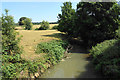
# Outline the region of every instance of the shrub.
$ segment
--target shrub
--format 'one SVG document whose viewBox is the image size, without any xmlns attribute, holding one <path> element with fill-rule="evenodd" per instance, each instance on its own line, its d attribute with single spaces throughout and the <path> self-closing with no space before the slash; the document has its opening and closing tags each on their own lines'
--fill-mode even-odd
<svg viewBox="0 0 120 80">
<path fill-rule="evenodd" d="M 51 28 L 53 29 L 58 29 L 58 26 L 56 25 Z"/>
<path fill-rule="evenodd" d="M 37 30 L 39 30 L 39 28 L 34 29 Z"/>
<path fill-rule="evenodd" d="M 47 30 L 49 27 L 49 22 L 43 20 L 41 23 L 41 25 L 39 29 L 40 30 Z"/>
<path fill-rule="evenodd" d="M 112 74 L 114 78 L 115 77 L 117 76 L 118 77 L 119 76 L 120 78 L 120 63 L 119 65 L 120 57 L 120 46 L 119 48 L 120 44 L 120 40 L 114 40 L 116 39 L 112 40 L 107 40 L 99 44 L 97 44 L 94 48 L 93 46 L 91 50 L 90 51 L 91 56 L 92 54 L 93 59 L 94 60 L 92 60 L 95 66 L 96 70 L 100 71 L 105 75 L 111 77 L 113 77 L 111 76 Z"/>
<path fill-rule="evenodd" d="M 33 21 L 31 19 L 27 18 L 24 20 L 25 30 L 31 30 L 33 25 L 31 21 Z"/>
<path fill-rule="evenodd" d="M 38 71 L 38 64 L 37 64 L 34 62 L 29 61 L 28 64 L 28 71 L 29 73 L 33 73 L 33 74 Z"/>
<path fill-rule="evenodd" d="M 65 2 L 61 8 L 62 12 L 62 14 L 59 14 L 58 17 L 59 26 L 58 29 L 59 31 L 64 32 L 71 36 L 75 38 L 82 37 L 80 38 L 84 41 L 84 45 L 86 45 L 86 47 L 90 47 L 94 46 L 98 43 L 103 42 L 101 41 L 112 39 L 116 37 L 115 31 L 118 29 L 119 24 L 119 14 L 120 8 L 117 3 L 113 2 L 107 2 L 109 3 L 101 2 L 102 3 L 98 2 L 79 2 L 77 5 L 76 13 L 72 8 L 72 6 L 70 2 Z M 107 5 L 109 6 L 104 6 Z"/>
<path fill-rule="evenodd" d="M 22 51 L 18 44 L 19 44 L 20 38 L 21 37 L 17 38 L 16 39 L 16 35 L 19 33 L 15 32 L 15 29 L 13 17 L 8 15 L 8 11 L 9 10 L 5 9 L 6 15 L 2 15 L 1 19 L 2 21 L 2 64 L 1 68 L 2 72 L 2 76 L 3 78 L 7 78 L 16 77 L 19 70 L 17 70 L 17 66 L 19 65 L 15 65 L 21 61 L 21 56 L 19 55 L 23 52 Z"/>
<path fill-rule="evenodd" d="M 20 40 L 20 36 L 19 38 L 16 38 L 16 35 L 18 35 L 17 31 L 16 33 L 14 29 L 15 29 L 13 18 L 13 17 L 8 15 L 8 10 L 6 10 L 6 15 L 5 16 L 3 15 L 1 19 L 2 19 L 2 48 L 3 54 L 11 55 L 16 54 L 20 54 L 21 53 L 21 49 L 19 48 L 18 44 Z"/>
<path fill-rule="evenodd" d="M 120 26 L 118 30 L 116 30 L 116 34 L 119 39 L 120 37 Z"/>
<path fill-rule="evenodd" d="M 37 54 L 42 53 L 47 53 L 47 57 L 48 56 L 50 60 L 53 64 L 60 60 L 63 56 L 65 54 L 63 54 L 65 50 L 66 46 L 67 48 L 68 43 L 65 41 L 64 41 L 58 40 L 60 41 L 55 41 L 47 42 L 46 44 L 46 42 L 38 44 L 36 51 L 36 53 L 39 53 Z"/>
</svg>

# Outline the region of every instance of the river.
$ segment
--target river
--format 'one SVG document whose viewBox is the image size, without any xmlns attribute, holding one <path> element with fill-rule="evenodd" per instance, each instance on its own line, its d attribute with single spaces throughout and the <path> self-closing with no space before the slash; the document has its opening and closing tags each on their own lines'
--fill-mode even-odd
<svg viewBox="0 0 120 80">
<path fill-rule="evenodd" d="M 100 78 L 101 76 L 95 72 L 94 67 L 92 63 L 88 57 L 89 57 L 89 55 L 86 50 L 76 45 L 75 44 L 73 48 L 70 52 L 69 54 L 68 52 L 69 56 L 69 57 L 64 59 L 64 61 L 62 61 L 49 69 L 39 78 Z"/>
</svg>

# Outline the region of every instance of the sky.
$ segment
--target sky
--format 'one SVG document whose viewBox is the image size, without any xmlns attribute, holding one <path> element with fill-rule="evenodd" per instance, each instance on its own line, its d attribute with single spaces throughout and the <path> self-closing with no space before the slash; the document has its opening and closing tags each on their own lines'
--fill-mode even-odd
<svg viewBox="0 0 120 80">
<path fill-rule="evenodd" d="M 41 22 L 43 20 L 50 22 L 55 22 L 59 19 L 57 17 L 59 12 L 60 14 L 61 12 L 61 7 L 63 4 L 63 2 L 2 2 L 2 12 L 4 15 L 4 10 L 7 9 L 9 10 L 9 15 L 12 15 L 14 17 L 14 21 L 17 23 L 21 17 L 27 17 L 32 19 L 32 22 Z M 78 2 L 72 2 L 72 5 L 75 10 L 76 8 L 76 6 Z"/>
<path fill-rule="evenodd" d="M 0 4 L 0 8 L 2 8 L 2 13 L 4 13 L 4 10 L 7 9 L 9 10 L 9 15 L 12 15 L 14 17 L 14 21 L 17 23 L 21 17 L 27 17 L 32 19 L 32 22 L 40 22 L 44 20 L 50 22 L 55 22 L 59 19 L 57 17 L 60 12 L 61 14 L 61 7 L 63 4 L 64 1 L 65 3 L 65 0 L 1 0 Z M 79 1 L 80 3 L 80 0 L 67 0 L 67 1 L 71 1 L 72 2 L 72 6 L 75 10 L 76 8 L 76 6 Z M 116 0 L 119 1 L 120 1 L 120 0 Z M 0 11 L 1 13 L 1 9 Z"/>
</svg>

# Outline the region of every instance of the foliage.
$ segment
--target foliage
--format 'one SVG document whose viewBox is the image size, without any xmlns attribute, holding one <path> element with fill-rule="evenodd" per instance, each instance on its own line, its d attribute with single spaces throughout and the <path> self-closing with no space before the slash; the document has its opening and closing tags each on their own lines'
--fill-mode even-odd
<svg viewBox="0 0 120 80">
<path fill-rule="evenodd" d="M 58 28 L 59 31 L 69 33 L 67 34 L 71 33 L 69 32 L 71 29 L 72 24 L 71 26 L 72 22 L 72 17 L 75 13 L 75 11 L 76 10 L 72 9 L 72 3 L 70 2 L 64 2 L 62 7 L 61 8 L 62 14 L 58 14 L 58 20 L 59 18 L 58 23 L 59 23 Z"/>
<path fill-rule="evenodd" d="M 68 43 L 65 41 L 64 41 L 58 40 L 60 41 L 55 41 L 47 42 L 46 44 L 46 42 L 38 44 L 36 51 L 36 53 L 39 53 L 37 54 L 42 53 L 47 53 L 47 54 L 46 58 L 47 56 L 49 60 L 50 59 L 51 63 L 53 63 L 53 64 L 58 61 L 62 58 L 64 54 L 63 54 L 65 50 L 66 46 L 67 48 Z"/>
<path fill-rule="evenodd" d="M 43 20 L 41 23 L 41 25 L 39 29 L 40 30 L 47 30 L 49 27 L 49 22 Z"/>
<path fill-rule="evenodd" d="M 34 62 L 30 62 L 32 61 L 28 62 L 28 72 L 30 73 L 34 73 L 38 71 L 38 65 Z"/>
<path fill-rule="evenodd" d="M 20 40 L 20 38 L 16 38 L 16 35 L 19 33 L 15 32 L 14 28 L 15 29 L 13 18 L 13 17 L 8 15 L 8 11 L 6 9 L 6 15 L 4 16 L 3 14 L 2 16 L 1 20 L 2 18 L 2 46 L 3 54 L 11 55 L 16 54 L 20 54 L 21 52 L 19 47 L 18 44 Z"/>
<path fill-rule="evenodd" d="M 5 78 L 14 77 L 17 75 L 17 70 L 16 72 L 17 67 L 15 66 L 18 66 L 14 64 L 17 64 L 19 61 L 20 63 L 21 58 L 20 55 L 22 52 L 21 48 L 18 46 L 20 39 L 20 37 L 16 38 L 16 34 L 17 36 L 18 34 L 19 33 L 15 32 L 15 29 L 13 17 L 8 15 L 8 11 L 9 10 L 5 9 L 6 15 L 2 15 L 1 19 L 2 21 L 2 64 L 1 68 L 3 75 L 2 77 L 4 78 L 5 76 Z"/>
<path fill-rule="evenodd" d="M 120 25 L 118 29 L 117 31 L 116 29 L 116 35 L 119 39 L 120 37 Z M 118 23 L 120 24 L 120 22 Z"/>
<path fill-rule="evenodd" d="M 24 25 L 24 20 L 28 17 L 22 17 L 18 20 L 20 21 L 18 22 L 20 26 L 23 25 Z"/>
<path fill-rule="evenodd" d="M 56 25 L 51 28 L 53 29 L 58 29 L 58 26 Z"/>
<path fill-rule="evenodd" d="M 116 40 L 115 39 L 111 40 L 107 40 L 99 44 L 98 44 L 94 47 L 92 47 L 91 51 L 90 49 L 90 54 L 91 54 L 93 58 L 93 62 L 95 65 L 96 70 L 101 71 L 103 75 L 104 74 L 105 76 L 112 77 L 117 77 L 119 76 L 120 78 L 120 62 L 119 64 L 120 60 L 120 46 L 119 48 L 120 44 L 120 40 Z"/>
<path fill-rule="evenodd" d="M 39 30 L 39 28 L 35 28 L 35 30 Z"/>
<path fill-rule="evenodd" d="M 115 36 L 115 30 L 118 29 L 118 17 L 120 8 L 118 7 L 116 3 L 111 2 L 105 3 L 106 2 L 98 3 L 100 2 L 92 3 L 86 3 L 82 2 L 77 5 L 77 20 L 76 22 L 78 26 L 77 26 L 76 30 L 79 30 L 79 34 L 81 38 L 86 42 L 84 43 L 88 43 L 88 45 L 95 45 L 97 43 L 101 42 L 105 40 L 114 38 Z M 106 5 L 108 6 L 105 6 Z"/>
<path fill-rule="evenodd" d="M 27 18 L 24 20 L 25 30 L 31 30 L 33 25 L 31 21 L 33 21 L 29 18 Z"/>
<path fill-rule="evenodd" d="M 2 75 L 6 77 L 4 78 L 15 78 L 17 74 L 16 70 L 17 68 L 15 64 L 7 64 L 9 65 L 4 64 L 2 67 L 2 70 L 4 74 Z"/>
<path fill-rule="evenodd" d="M 85 44 L 84 45 L 88 46 L 92 47 L 90 46 L 96 45 L 96 44 L 105 40 L 112 39 L 116 37 L 116 32 L 115 32 L 118 28 L 119 24 L 119 20 L 120 8 L 118 4 L 114 2 L 107 2 L 109 3 L 101 2 L 80 2 L 77 4 L 77 8 L 75 13 L 74 10 L 73 10 L 70 2 L 66 2 L 62 4 L 65 6 L 61 7 L 62 10 L 62 14 L 59 14 L 58 21 L 59 23 L 58 30 L 64 32 L 68 33 L 68 35 L 76 38 L 79 37 L 83 40 Z"/>
</svg>

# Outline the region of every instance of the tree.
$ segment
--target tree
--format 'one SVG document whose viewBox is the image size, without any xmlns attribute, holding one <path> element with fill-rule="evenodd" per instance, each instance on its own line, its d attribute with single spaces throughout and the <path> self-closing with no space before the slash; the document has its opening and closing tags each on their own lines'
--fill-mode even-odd
<svg viewBox="0 0 120 80">
<path fill-rule="evenodd" d="M 26 18 L 23 23 L 24 23 L 25 27 L 25 30 L 31 30 L 33 25 L 31 21 L 33 21 L 29 18 Z"/>
<path fill-rule="evenodd" d="M 9 10 L 5 9 L 6 15 L 4 16 L 3 14 L 1 19 L 2 21 L 2 46 L 3 54 L 7 54 L 9 55 L 12 54 L 10 55 L 15 54 L 17 53 L 17 54 L 21 53 L 20 49 L 18 45 L 20 38 L 16 38 L 17 32 L 15 32 L 15 29 L 13 17 L 8 15 L 8 11 Z"/>
<path fill-rule="evenodd" d="M 6 14 L 4 16 L 4 13 L 0 19 L 2 20 L 2 63 L 0 71 L 2 71 L 2 78 L 11 78 L 16 77 L 17 73 L 18 63 L 20 63 L 21 60 L 22 62 L 21 58 L 20 53 L 21 55 L 22 51 L 20 47 L 19 46 L 20 37 L 15 37 L 19 34 L 16 32 L 15 31 L 15 27 L 13 17 L 8 15 L 8 11 L 9 10 L 5 9 Z"/>
<path fill-rule="evenodd" d="M 115 36 L 116 32 L 115 34 L 116 28 L 117 30 L 119 25 L 118 22 L 120 20 L 118 20 L 120 8 L 118 6 L 115 2 L 92 2 L 94 3 L 86 2 L 80 2 L 77 6 L 77 10 L 76 14 L 77 17 L 75 30 L 77 35 L 79 36 L 83 39 L 86 44 L 91 45 L 95 45 L 95 44 L 103 41 L 106 40 L 110 39 L 115 38 Z"/>
<path fill-rule="evenodd" d="M 43 20 L 41 23 L 41 25 L 39 29 L 40 30 L 47 30 L 49 27 L 49 22 Z"/>
<path fill-rule="evenodd" d="M 58 30 L 62 32 L 67 32 L 65 33 L 71 34 L 72 27 L 71 29 L 72 25 L 72 17 L 75 13 L 75 11 L 76 10 L 72 9 L 72 3 L 70 2 L 64 2 L 62 8 L 61 6 L 62 11 L 61 9 L 62 13 L 63 14 L 58 14 L 58 21 L 59 25 L 58 26 Z"/>
<path fill-rule="evenodd" d="M 28 17 L 22 17 L 20 18 L 18 23 L 20 24 L 18 25 L 24 25 L 24 20 Z"/>
</svg>

